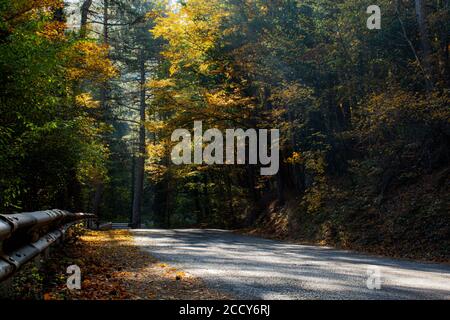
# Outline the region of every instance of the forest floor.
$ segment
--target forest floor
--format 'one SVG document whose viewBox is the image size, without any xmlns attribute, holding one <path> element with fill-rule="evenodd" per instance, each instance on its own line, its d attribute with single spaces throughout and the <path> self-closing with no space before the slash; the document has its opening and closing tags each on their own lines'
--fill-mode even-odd
<svg viewBox="0 0 450 320">
<path fill-rule="evenodd" d="M 286 242 L 293 244 L 320 245 L 332 247 L 338 249 L 351 250 L 368 254 L 414 261 L 442 263 L 450 265 L 450 237 L 449 186 L 443 182 L 449 176 L 450 168 L 418 178 L 416 182 L 394 187 L 384 198 L 383 203 L 376 206 L 372 204 L 368 210 L 354 210 L 360 208 L 367 197 L 351 198 L 346 198 L 340 195 L 336 201 L 328 201 L 322 210 L 315 214 L 311 214 L 300 208 L 299 203 L 303 200 L 292 196 L 288 198 L 283 206 L 279 206 L 277 201 L 273 201 L 267 205 L 257 221 L 249 228 L 235 230 L 236 233 Z"/>
<path fill-rule="evenodd" d="M 87 231 L 76 241 L 54 251 L 49 259 L 40 266 L 29 266 L 14 277 L 13 284 L 14 298 L 25 299 L 66 300 L 172 300 L 185 299 L 189 300 L 216 299 L 230 299 L 230 296 L 211 290 L 199 279 L 186 274 L 182 271 L 160 262 L 134 245 L 132 235 L 127 231 L 119 230 L 111 231 Z M 66 268 L 71 265 L 76 265 L 80 267 L 82 276 L 82 290 L 68 290 L 66 283 L 67 279 Z"/>
</svg>

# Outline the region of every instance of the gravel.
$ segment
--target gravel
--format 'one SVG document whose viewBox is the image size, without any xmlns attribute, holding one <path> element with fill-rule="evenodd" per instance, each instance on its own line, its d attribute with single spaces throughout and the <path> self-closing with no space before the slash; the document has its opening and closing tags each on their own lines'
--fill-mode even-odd
<svg viewBox="0 0 450 320">
<path fill-rule="evenodd" d="M 393 299 L 450 299 L 450 265 L 419 263 L 365 255 L 353 252 L 317 246 L 299 245 L 240 235 L 221 230 L 182 229 L 184 230 L 132 230 L 136 244 L 160 260 L 202 279 L 212 288 L 229 293 L 239 299 Z"/>
</svg>

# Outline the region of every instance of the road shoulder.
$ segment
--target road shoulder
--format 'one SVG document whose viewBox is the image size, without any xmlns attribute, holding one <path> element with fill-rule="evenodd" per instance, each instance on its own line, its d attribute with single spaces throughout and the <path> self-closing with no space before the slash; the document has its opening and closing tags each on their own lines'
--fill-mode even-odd
<svg viewBox="0 0 450 320">
<path fill-rule="evenodd" d="M 37 270 L 32 271 L 38 275 L 30 286 L 34 286 L 31 299 L 56 300 L 224 300 L 232 298 L 228 295 L 209 289 L 203 281 L 165 263 L 160 262 L 149 254 L 140 250 L 134 243 L 132 234 L 126 230 L 112 230 L 110 231 L 86 231 L 77 242 L 67 244 L 52 253 L 51 257 Z M 82 277 L 81 290 L 68 290 L 67 285 L 67 266 L 75 265 L 80 268 Z M 14 280 L 17 288 L 24 288 L 21 276 Z M 23 270 L 22 275 L 27 275 L 27 283 L 29 283 L 30 270 Z M 27 293 L 21 297 L 27 298 Z"/>
</svg>

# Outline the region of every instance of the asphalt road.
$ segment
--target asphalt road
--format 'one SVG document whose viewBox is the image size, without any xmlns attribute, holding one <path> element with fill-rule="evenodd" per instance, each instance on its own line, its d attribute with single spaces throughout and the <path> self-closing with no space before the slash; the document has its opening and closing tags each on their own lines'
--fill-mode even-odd
<svg viewBox="0 0 450 320">
<path fill-rule="evenodd" d="M 210 287 L 230 293 L 237 298 L 246 299 L 450 299 L 450 266 L 446 265 L 419 263 L 371 256 L 323 247 L 298 245 L 258 238 L 238 235 L 223 230 L 133 230 L 136 244 L 157 258 L 204 280 Z"/>
</svg>

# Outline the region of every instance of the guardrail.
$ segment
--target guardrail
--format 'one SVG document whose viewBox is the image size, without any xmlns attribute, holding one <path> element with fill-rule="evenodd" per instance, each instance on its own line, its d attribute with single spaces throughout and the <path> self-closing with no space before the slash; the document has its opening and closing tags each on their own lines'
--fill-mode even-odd
<svg viewBox="0 0 450 320">
<path fill-rule="evenodd" d="M 82 220 L 91 219 L 95 219 L 95 215 L 82 213 L 72 213 L 62 210 L 48 210 L 43 211 L 6 215 L 0 215 L 0 282 L 11 276 L 13 274 L 25 264 L 37 256 L 42 253 L 54 243 L 63 238 L 68 228 Z"/>
</svg>

